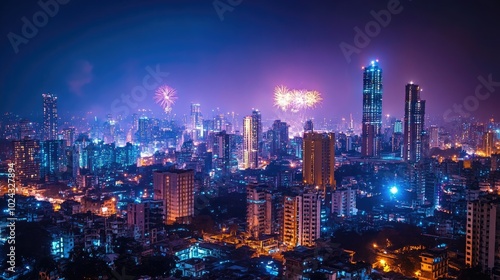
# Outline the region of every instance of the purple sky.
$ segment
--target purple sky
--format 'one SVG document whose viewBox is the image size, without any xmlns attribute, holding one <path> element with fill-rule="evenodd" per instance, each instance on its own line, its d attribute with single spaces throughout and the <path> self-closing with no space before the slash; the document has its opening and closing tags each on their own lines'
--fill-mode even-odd
<svg viewBox="0 0 500 280">
<path fill-rule="evenodd" d="M 386 9 L 390 1 L 244 1 L 225 14 L 222 22 L 211 1 L 72 1 L 59 7 L 59 11 L 25 44 L 20 44 L 16 54 L 8 36 L 9 31 L 22 36 L 22 17 L 32 18 L 42 8 L 34 1 L 21 5 L 14 0 L 0 2 L 0 13 L 2 40 L 0 56 L 3 65 L 0 71 L 1 112 L 12 111 L 25 115 L 41 111 L 41 93 L 49 91 L 59 95 L 61 111 L 83 111 L 92 109 L 102 115 L 111 112 L 111 104 L 123 94 L 129 94 L 135 86 L 141 85 L 148 66 L 170 73 L 164 82 L 177 89 L 179 98 L 172 111 L 179 115 L 188 113 L 190 102 L 200 102 L 205 116 L 218 106 L 222 112 L 234 111 L 242 115 L 250 114 L 251 108 L 260 108 L 264 119 L 273 118 L 276 112 L 272 105 L 274 87 L 282 83 L 290 88 L 314 89 L 321 92 L 325 101 L 309 114 L 317 118 L 346 118 L 351 112 L 359 122 L 362 106 L 362 67 L 378 57 L 383 72 L 384 96 L 383 113 L 403 117 L 404 85 L 411 80 L 423 87 L 422 99 L 427 100 L 427 112 L 441 121 L 444 112 L 474 95 L 479 75 L 500 82 L 499 64 L 500 32 L 495 18 L 500 11 L 500 5 L 492 0 L 471 2 L 446 0 L 440 1 L 400 1 L 398 14 L 393 14 L 389 23 L 348 63 L 339 46 L 342 42 L 354 45 L 355 27 L 363 29 L 373 18 L 370 12 Z M 495 115 L 500 104 L 500 86 L 485 100 L 480 100 L 472 113 L 483 119 Z M 147 98 L 137 106 L 144 108 L 160 109 L 153 101 L 153 91 L 148 91 Z"/>
</svg>

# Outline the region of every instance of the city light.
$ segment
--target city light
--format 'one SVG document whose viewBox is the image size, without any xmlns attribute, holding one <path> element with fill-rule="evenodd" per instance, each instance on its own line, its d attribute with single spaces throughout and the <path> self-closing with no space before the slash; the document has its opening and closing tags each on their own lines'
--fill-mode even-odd
<svg viewBox="0 0 500 280">
<path fill-rule="evenodd" d="M 398 193 L 398 188 L 395 186 L 393 186 L 390 190 L 391 194 L 395 195 L 396 194 Z"/>
</svg>

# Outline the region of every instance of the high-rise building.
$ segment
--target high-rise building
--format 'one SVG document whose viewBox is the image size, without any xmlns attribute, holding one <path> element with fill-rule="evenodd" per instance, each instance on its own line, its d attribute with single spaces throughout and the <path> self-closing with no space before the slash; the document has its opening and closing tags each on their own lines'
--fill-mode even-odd
<svg viewBox="0 0 500 280">
<path fill-rule="evenodd" d="M 43 100 L 43 140 L 57 140 L 58 126 L 57 100 L 57 98 L 54 94 L 46 93 L 47 94 L 42 94 Z"/>
<path fill-rule="evenodd" d="M 69 147 L 73 146 L 73 144 L 75 141 L 75 129 L 74 127 L 71 127 L 63 129 L 63 138 L 65 141 L 66 146 Z"/>
<path fill-rule="evenodd" d="M 194 170 L 185 170 L 173 169 L 175 170 L 163 171 L 157 171 L 153 173 L 154 200 L 163 200 L 165 207 L 165 223 L 168 224 L 181 223 L 186 224 L 190 223 L 194 213 Z"/>
<path fill-rule="evenodd" d="M 190 122 L 189 127 L 193 132 L 195 140 L 199 137 L 204 137 L 203 132 L 203 120 L 201 110 L 201 105 L 198 103 L 191 103 Z"/>
<path fill-rule="evenodd" d="M 329 133 L 310 132 L 304 133 L 303 146 L 303 178 L 304 184 L 316 186 L 324 192 L 327 187 L 335 189 L 334 169 L 335 165 L 335 133 Z"/>
<path fill-rule="evenodd" d="M 259 149 L 260 141 L 262 134 L 261 113 L 257 110 L 253 110 L 252 115 L 244 118 L 243 125 L 243 168 L 245 169 L 249 168 L 254 169 L 258 167 L 258 163 Z"/>
<path fill-rule="evenodd" d="M 28 184 L 32 182 L 37 182 L 40 178 L 40 144 L 38 140 L 28 139 L 13 142 L 14 148 L 14 162 L 17 173 L 16 176 L 20 183 L 24 185 Z"/>
<path fill-rule="evenodd" d="M 484 133 L 483 138 L 483 143 L 482 147 L 486 157 L 490 157 L 494 150 L 495 145 L 494 140 L 494 133 L 491 131 L 487 131 L 489 132 Z"/>
<path fill-rule="evenodd" d="M 145 144 L 149 143 L 152 139 L 152 120 L 146 117 L 140 117 L 138 121 L 138 129 L 136 133 L 136 137 L 138 142 L 141 144 Z"/>
<path fill-rule="evenodd" d="M 37 139 L 37 135 L 35 125 L 35 123 L 30 121 L 26 119 L 22 119 L 19 124 L 20 132 L 20 140 L 22 140 L 26 138 L 31 139 Z"/>
<path fill-rule="evenodd" d="M 422 136 L 424 131 L 425 111 L 425 101 L 420 99 L 420 94 L 421 90 L 419 86 L 411 82 L 406 85 L 405 96 L 405 105 L 404 128 L 404 138 L 403 159 L 408 162 L 417 162 L 422 158 L 423 154 L 424 145 L 422 140 Z"/>
<path fill-rule="evenodd" d="M 289 248 L 293 248 L 297 246 L 314 246 L 316 241 L 320 237 L 321 207 L 321 196 L 317 193 L 306 193 L 299 195 L 285 195 L 284 198 L 283 211 L 282 242 Z"/>
<path fill-rule="evenodd" d="M 362 129 L 362 147 L 361 152 L 363 157 L 380 157 L 381 143 L 382 110 L 382 96 L 383 92 L 382 77 L 382 70 L 378 64 L 378 60 L 370 62 L 372 63 L 368 66 L 363 68 L 363 106 Z"/>
<path fill-rule="evenodd" d="M 491 155 L 491 171 L 493 172 L 500 171 L 500 153 L 495 153 Z"/>
<path fill-rule="evenodd" d="M 311 120 L 307 120 L 305 123 L 304 128 L 304 132 L 312 132 L 314 128 L 313 121 Z"/>
<path fill-rule="evenodd" d="M 429 140 L 430 148 L 438 148 L 439 146 L 439 127 L 438 127 L 435 125 L 431 125 L 429 129 Z"/>
<path fill-rule="evenodd" d="M 495 276 L 490 279 L 499 279 L 500 275 L 500 248 L 498 245 L 500 242 L 500 200 L 494 196 L 487 196 L 467 203 L 466 247 L 466 253 L 465 258 L 466 266 L 471 267 L 479 267 L 482 272 Z"/>
<path fill-rule="evenodd" d="M 350 187 L 339 189 L 335 190 L 332 194 L 332 213 L 336 213 L 338 216 L 342 216 L 349 217 L 357 214 L 356 203 L 356 190 Z"/>
<path fill-rule="evenodd" d="M 288 128 L 289 127 L 286 122 L 283 122 L 279 120 L 275 120 L 272 126 L 271 149 L 271 156 L 275 156 L 279 158 L 280 157 L 287 154 L 287 147 L 289 139 L 289 135 Z"/>
<path fill-rule="evenodd" d="M 56 182 L 61 179 L 61 175 L 62 171 L 65 166 L 63 165 L 64 161 L 65 153 L 64 149 L 65 145 L 63 140 L 49 140 L 41 142 L 41 149 L 40 158 L 41 156 L 40 174 L 41 178 L 48 182 Z"/>
<path fill-rule="evenodd" d="M 217 167 L 222 169 L 223 173 L 225 174 L 229 173 L 231 166 L 232 168 L 233 156 L 233 152 L 231 140 L 232 135 L 225 132 L 227 131 L 223 131 L 215 134 L 215 139 L 213 147 L 213 153 L 216 158 L 215 162 Z"/>
<path fill-rule="evenodd" d="M 268 235 L 272 234 L 272 195 L 265 187 L 261 186 L 247 186 L 247 212 L 246 219 L 247 231 L 252 237 L 257 238 L 262 235 Z"/>
</svg>

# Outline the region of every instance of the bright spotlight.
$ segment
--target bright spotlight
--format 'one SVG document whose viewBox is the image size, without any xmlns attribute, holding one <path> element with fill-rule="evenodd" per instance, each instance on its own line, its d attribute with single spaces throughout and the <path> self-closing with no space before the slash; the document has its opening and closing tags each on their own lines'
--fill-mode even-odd
<svg viewBox="0 0 500 280">
<path fill-rule="evenodd" d="M 395 186 L 391 188 L 390 191 L 394 196 L 398 191 L 397 186 L 396 188 Z"/>
</svg>

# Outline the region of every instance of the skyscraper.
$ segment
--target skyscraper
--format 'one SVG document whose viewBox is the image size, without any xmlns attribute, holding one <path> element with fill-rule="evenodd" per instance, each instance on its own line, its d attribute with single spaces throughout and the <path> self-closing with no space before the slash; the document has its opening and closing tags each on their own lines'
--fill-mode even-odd
<svg viewBox="0 0 500 280">
<path fill-rule="evenodd" d="M 420 99 L 420 87 L 412 82 L 406 85 L 405 96 L 405 105 L 404 128 L 404 142 L 403 159 L 408 162 L 417 162 L 422 158 L 423 146 L 422 135 L 423 137 L 425 114 L 425 101 Z"/>
<path fill-rule="evenodd" d="M 194 131 L 192 132 L 196 135 L 195 140 L 198 136 L 203 137 L 204 137 L 203 132 L 203 121 L 201 111 L 201 105 L 198 103 L 191 103 L 190 122 L 190 126 L 188 127 Z"/>
<path fill-rule="evenodd" d="M 287 147 L 289 138 L 288 134 L 288 126 L 286 122 L 283 122 L 279 120 L 275 120 L 272 126 L 271 152 L 271 156 L 275 156 L 279 158 L 287 153 Z"/>
<path fill-rule="evenodd" d="M 258 110 L 254 110 L 251 116 L 244 117 L 243 126 L 243 168 L 245 169 L 249 168 L 253 169 L 258 167 L 259 146 L 262 133 L 261 115 Z"/>
<path fill-rule="evenodd" d="M 190 223 L 194 213 L 194 170 L 184 170 L 174 169 L 176 170 L 162 171 L 156 171 L 153 175 L 154 199 L 157 200 L 162 200 L 165 207 L 165 224 L 173 224 L 176 222 L 186 224 Z"/>
<path fill-rule="evenodd" d="M 494 150 L 495 145 L 494 140 L 494 133 L 491 131 L 487 131 L 483 136 L 483 145 L 482 145 L 484 153 L 486 157 L 490 157 Z"/>
<path fill-rule="evenodd" d="M 65 147 L 64 140 L 49 140 L 41 142 L 41 151 L 40 155 L 41 159 L 41 163 L 40 176 L 47 182 L 57 182 L 61 178 L 62 168 L 66 166 L 64 166 L 64 159 L 65 155 L 64 148 Z"/>
<path fill-rule="evenodd" d="M 22 140 L 13 142 L 14 148 L 14 162 L 17 172 L 16 176 L 21 184 L 27 184 L 31 182 L 39 181 L 40 177 L 40 160 L 39 156 L 40 150 L 40 144 L 38 140 L 26 139 Z"/>
<path fill-rule="evenodd" d="M 429 131 L 429 138 L 430 148 L 435 148 L 439 147 L 439 127 L 438 127 L 435 125 L 431 125 Z"/>
<path fill-rule="evenodd" d="M 57 98 L 54 94 L 46 93 L 47 94 L 42 94 L 43 100 L 43 140 L 57 140 L 57 136 L 58 128 L 57 124 L 58 120 L 57 105 Z"/>
<path fill-rule="evenodd" d="M 362 147 L 361 152 L 363 157 L 380 157 L 381 141 L 382 111 L 382 95 L 383 91 L 382 80 L 382 71 L 378 64 L 378 60 L 370 62 L 372 63 L 368 66 L 363 68 L 363 106 L 362 129 Z"/>
<path fill-rule="evenodd" d="M 305 184 L 317 186 L 322 190 L 325 191 L 327 186 L 335 188 L 334 170 L 335 162 L 335 133 L 329 133 L 309 132 L 304 134 L 303 145 L 304 145 L 303 152 L 303 179 Z"/>
</svg>

